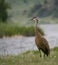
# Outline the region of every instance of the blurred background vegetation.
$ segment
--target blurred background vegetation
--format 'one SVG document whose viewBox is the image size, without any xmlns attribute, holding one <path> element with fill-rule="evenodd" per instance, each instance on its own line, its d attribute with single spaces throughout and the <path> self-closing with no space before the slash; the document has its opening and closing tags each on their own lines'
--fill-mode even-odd
<svg viewBox="0 0 58 65">
<path fill-rule="evenodd" d="M 27 23 L 29 19 L 30 18 L 34 16 L 38 16 L 41 20 L 40 24 L 41 23 L 58 23 L 57 19 L 58 21 L 57 17 L 58 19 L 58 0 L 7 0 L 7 1 L 9 4 L 9 6 L 10 4 L 12 9 L 8 11 L 9 15 L 10 16 L 12 17 L 9 17 L 10 20 L 16 22 L 22 22 L 20 23 L 24 22 L 23 25 L 26 21 Z"/>
<path fill-rule="evenodd" d="M 30 21 L 30 20 L 33 16 L 35 16 L 39 17 L 40 21 L 39 24 L 54 24 L 58 23 L 58 0 L 0 0 L 0 35 L 2 38 L 2 35 L 10 35 L 11 36 L 13 34 L 18 34 L 20 32 L 21 34 L 20 30 L 21 32 L 21 29 L 18 28 L 22 28 L 22 30 L 22 32 L 24 27 L 26 29 L 24 31 L 26 30 L 27 32 L 26 25 L 28 28 L 30 24 L 28 24 L 29 22 L 31 23 L 31 28 L 32 28 L 33 30 L 32 23 Z M 29 36 L 30 35 L 34 35 L 34 31 L 32 32 L 33 34 L 30 34 L 31 29 L 30 30 L 28 29 L 29 30 L 29 34 L 28 34 L 25 32 L 24 32 L 26 36 L 27 34 Z M 43 31 L 42 33 L 44 34 Z M 14 30 L 11 30 L 12 29 Z"/>
</svg>

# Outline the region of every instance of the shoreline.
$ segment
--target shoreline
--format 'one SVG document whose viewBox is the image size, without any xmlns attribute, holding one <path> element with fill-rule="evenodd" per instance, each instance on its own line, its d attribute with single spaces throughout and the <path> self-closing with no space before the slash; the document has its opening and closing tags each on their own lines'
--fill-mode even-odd
<svg viewBox="0 0 58 65">
<path fill-rule="evenodd" d="M 4 39 L 5 38 L 15 38 L 22 37 L 26 37 L 22 35 L 13 35 L 11 36 L 5 36 L 1 37 Z"/>
</svg>

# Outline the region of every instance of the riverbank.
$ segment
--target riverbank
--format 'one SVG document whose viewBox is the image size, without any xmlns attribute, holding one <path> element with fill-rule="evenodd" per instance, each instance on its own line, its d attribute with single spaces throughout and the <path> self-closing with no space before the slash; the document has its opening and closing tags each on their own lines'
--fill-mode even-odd
<svg viewBox="0 0 58 65">
<path fill-rule="evenodd" d="M 10 37 L 15 36 L 13 37 L 18 36 L 34 36 L 35 35 L 34 31 L 34 27 L 33 26 L 29 27 L 23 26 L 19 26 L 15 24 L 7 23 L 0 23 L 0 38 L 6 37 Z M 38 30 L 43 36 L 44 34 L 44 33 L 42 29 L 40 28 L 38 28 Z"/>
<path fill-rule="evenodd" d="M 7 36 L 9 35 L 5 36 L 1 36 L 0 39 L 2 39 L 13 38 L 23 37 L 27 37 L 28 36 L 20 35 L 15 35 Z"/>
<path fill-rule="evenodd" d="M 50 56 L 43 58 L 42 59 L 39 55 L 39 53 L 36 49 L 36 51 L 32 50 L 34 51 L 28 51 L 21 54 L 17 55 L 8 56 L 0 57 L 0 64 L 3 65 L 24 65 L 22 64 L 27 65 L 57 65 L 58 63 L 58 47 L 56 47 L 52 49 L 51 52 Z"/>
</svg>

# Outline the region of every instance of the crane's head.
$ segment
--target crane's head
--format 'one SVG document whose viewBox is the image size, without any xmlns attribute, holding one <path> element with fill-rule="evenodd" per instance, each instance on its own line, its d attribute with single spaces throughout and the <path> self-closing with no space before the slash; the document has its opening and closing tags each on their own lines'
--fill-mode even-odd
<svg viewBox="0 0 58 65">
<path fill-rule="evenodd" d="M 37 17 L 33 17 L 32 19 L 33 21 L 38 23 L 38 18 Z"/>
</svg>

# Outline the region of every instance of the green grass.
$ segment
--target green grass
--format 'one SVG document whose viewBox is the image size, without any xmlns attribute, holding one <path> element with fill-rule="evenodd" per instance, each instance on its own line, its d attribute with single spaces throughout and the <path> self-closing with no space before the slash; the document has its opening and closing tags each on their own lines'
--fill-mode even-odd
<svg viewBox="0 0 58 65">
<path fill-rule="evenodd" d="M 19 35 L 28 36 L 34 36 L 35 35 L 34 28 L 33 26 L 29 27 L 22 26 L 22 27 L 19 26 L 14 24 L 8 23 L 0 23 L 0 37 L 7 36 Z M 38 28 L 39 32 L 43 35 L 44 35 L 44 33 L 42 29 L 40 28 Z"/>
<path fill-rule="evenodd" d="M 0 57 L 0 65 L 58 65 L 58 50 L 57 52 L 58 47 L 55 47 L 55 48 L 51 50 L 51 53 L 49 57 L 47 57 L 43 58 L 39 57 L 39 52 L 37 51 L 32 50 L 34 51 L 28 51 L 19 55 L 15 56 L 10 56 Z"/>
</svg>

